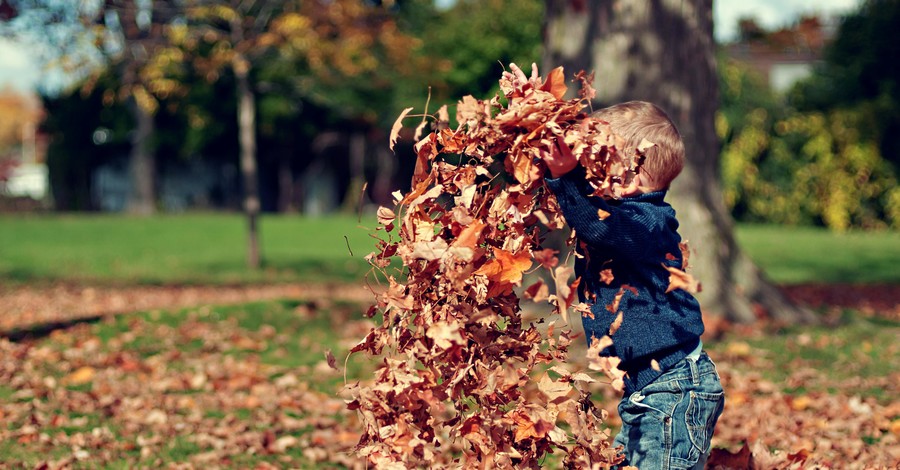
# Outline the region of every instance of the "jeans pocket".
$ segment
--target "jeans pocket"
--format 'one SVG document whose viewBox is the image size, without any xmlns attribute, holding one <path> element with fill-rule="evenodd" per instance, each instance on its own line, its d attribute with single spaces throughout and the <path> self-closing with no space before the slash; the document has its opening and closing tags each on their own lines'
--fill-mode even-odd
<svg viewBox="0 0 900 470">
<path fill-rule="evenodd" d="M 693 445 L 702 455 L 709 451 L 713 431 L 718 418 L 724 409 L 724 393 L 720 392 L 713 393 L 690 391 L 689 404 L 685 415 L 689 436 Z"/>
</svg>

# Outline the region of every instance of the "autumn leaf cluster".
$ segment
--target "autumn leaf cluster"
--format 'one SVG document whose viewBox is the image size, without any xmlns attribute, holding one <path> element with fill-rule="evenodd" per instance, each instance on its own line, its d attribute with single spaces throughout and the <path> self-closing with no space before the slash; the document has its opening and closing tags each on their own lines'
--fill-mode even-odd
<svg viewBox="0 0 900 470">
<path fill-rule="evenodd" d="M 578 98 L 564 99 L 567 88 L 562 68 L 554 69 L 544 80 L 534 66 L 529 77 L 513 63 L 500 80 L 502 95 L 485 101 L 466 95 L 456 106 L 457 128 L 451 129 L 447 107 L 440 108 L 431 121 L 433 131 L 418 139 L 428 120 L 424 118 L 416 132 L 416 166 L 409 193 L 395 192 L 395 208 L 380 207 L 377 216 L 384 236 L 366 260 L 384 273 L 388 284 L 368 313 L 382 320 L 353 350 L 381 357 L 382 365 L 371 383 L 351 385 L 350 409 L 357 410 L 365 427 L 357 450 L 377 467 L 416 467 L 430 465 L 471 467 L 536 468 L 549 453 L 561 453 L 566 464 L 575 467 L 607 467 L 620 461 L 603 425 L 604 413 L 594 407 L 584 385 L 595 380 L 585 373 L 570 373 L 565 367 L 573 334 L 568 327 L 568 311 L 585 311 L 585 304 L 574 305 L 578 280 L 570 282 L 572 271 L 555 250 L 541 246 L 548 231 L 565 226 L 556 201 L 542 180 L 546 171 L 543 159 L 555 141 L 562 139 L 577 158 L 600 196 L 632 176 L 640 157 L 616 152 L 617 138 L 601 120 L 588 119 L 592 77 L 579 72 L 574 79 L 582 84 Z M 550 302 L 555 314 L 534 324 L 523 321 L 519 296 L 535 302 Z M 523 286 L 526 274 L 545 269 L 554 289 L 542 280 Z M 412 107 L 400 114 L 391 136 L 392 148 Z"/>
</svg>

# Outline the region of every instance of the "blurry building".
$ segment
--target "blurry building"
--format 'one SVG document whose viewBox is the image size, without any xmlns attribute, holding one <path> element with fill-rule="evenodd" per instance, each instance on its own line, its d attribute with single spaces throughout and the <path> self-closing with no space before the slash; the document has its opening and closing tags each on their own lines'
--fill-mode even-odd
<svg viewBox="0 0 900 470">
<path fill-rule="evenodd" d="M 781 93 L 788 91 L 795 83 L 811 75 L 816 64 L 822 60 L 825 47 L 832 38 L 836 29 L 836 19 L 824 20 L 817 16 L 802 17 L 795 25 L 774 31 L 766 31 L 752 19 L 742 19 L 739 24 L 739 39 L 725 46 L 726 53 L 731 58 L 746 64 L 765 78 L 774 91 Z"/>
</svg>

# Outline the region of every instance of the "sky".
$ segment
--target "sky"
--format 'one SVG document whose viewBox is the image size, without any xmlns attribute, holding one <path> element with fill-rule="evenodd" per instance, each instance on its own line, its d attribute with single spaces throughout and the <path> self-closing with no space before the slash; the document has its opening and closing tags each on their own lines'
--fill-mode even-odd
<svg viewBox="0 0 900 470">
<path fill-rule="evenodd" d="M 862 0 L 715 0 L 714 5 L 714 24 L 716 39 L 720 41 L 727 41 L 735 38 L 738 19 L 745 17 L 755 18 L 760 25 L 767 29 L 774 29 L 791 24 L 804 14 L 818 13 L 824 15 L 839 15 L 849 12 L 858 7 Z M 9 87 L 25 92 L 34 90 L 38 82 L 52 75 L 42 71 L 34 59 L 35 53 L 31 46 L 0 38 L 0 90 Z M 439 4 L 449 4 L 457 0 L 435 0 Z M 57 76 L 50 82 L 58 82 Z"/>
</svg>

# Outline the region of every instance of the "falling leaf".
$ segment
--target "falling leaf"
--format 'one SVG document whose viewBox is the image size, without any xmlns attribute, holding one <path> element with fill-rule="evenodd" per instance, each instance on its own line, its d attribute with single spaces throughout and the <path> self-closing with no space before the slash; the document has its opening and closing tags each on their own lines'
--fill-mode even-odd
<svg viewBox="0 0 900 470">
<path fill-rule="evenodd" d="M 606 284 L 609 285 L 613 282 L 614 278 L 612 271 L 613 270 L 608 268 L 600 271 L 600 280 Z"/>
<path fill-rule="evenodd" d="M 389 137 L 389 147 L 392 152 L 396 143 L 399 137 L 400 132 L 402 128 L 402 121 L 411 110 L 415 109 L 412 107 L 408 107 L 403 110 L 395 121 L 392 127 Z"/>
<path fill-rule="evenodd" d="M 646 139 L 642 139 L 642 141 L 638 144 L 637 149 L 640 153 L 644 153 L 649 149 L 658 145 Z"/>
<path fill-rule="evenodd" d="M 460 333 L 459 326 L 457 325 L 446 322 L 435 322 L 428 329 L 426 336 L 434 340 L 436 345 L 443 349 L 447 349 L 455 345 L 461 345 L 465 343 L 465 341 Z"/>
<path fill-rule="evenodd" d="M 609 335 L 611 336 L 615 334 L 621 326 L 623 319 L 623 312 L 619 311 L 616 315 L 616 317 L 612 323 L 609 329 Z"/>
<path fill-rule="evenodd" d="M 693 294 L 700 292 L 702 288 L 701 284 L 691 275 L 677 268 L 667 266 L 663 264 L 663 267 L 670 273 L 669 282 L 669 286 L 665 292 L 668 293 L 676 289 L 683 289 Z"/>
<path fill-rule="evenodd" d="M 376 216 L 379 223 L 386 226 L 391 225 L 394 221 L 396 217 L 395 213 L 390 209 L 382 206 L 377 209 Z"/>
<path fill-rule="evenodd" d="M 476 271 L 474 273 L 484 275 L 493 280 L 502 284 L 513 284 L 517 285 L 521 282 L 523 273 L 531 267 L 532 263 L 531 255 L 528 251 L 523 251 L 515 254 L 505 250 L 499 249 L 493 249 L 494 258 Z"/>
<path fill-rule="evenodd" d="M 472 249 L 476 248 L 479 242 L 481 234 L 486 226 L 486 224 L 480 221 L 473 221 L 472 223 L 465 227 L 463 229 L 452 243 L 452 246 L 459 247 L 464 247 Z"/>
<path fill-rule="evenodd" d="M 563 382 L 554 381 L 546 374 L 544 374 L 538 384 L 539 389 L 547 398 L 551 402 L 555 402 L 568 396 L 573 390 L 570 384 Z"/>
<path fill-rule="evenodd" d="M 335 370 L 339 370 L 336 364 L 336 359 L 331 350 L 326 348 L 325 353 L 327 365 L 331 368 Z"/>
<path fill-rule="evenodd" d="M 565 95 L 567 88 L 565 81 L 564 70 L 561 66 L 554 69 L 549 73 L 545 83 L 541 88 L 541 89 L 550 93 L 557 99 L 561 100 Z"/>
<path fill-rule="evenodd" d="M 525 298 L 533 300 L 535 302 L 541 302 L 547 299 L 549 295 L 549 288 L 542 280 L 538 280 L 524 291 Z"/>
</svg>

